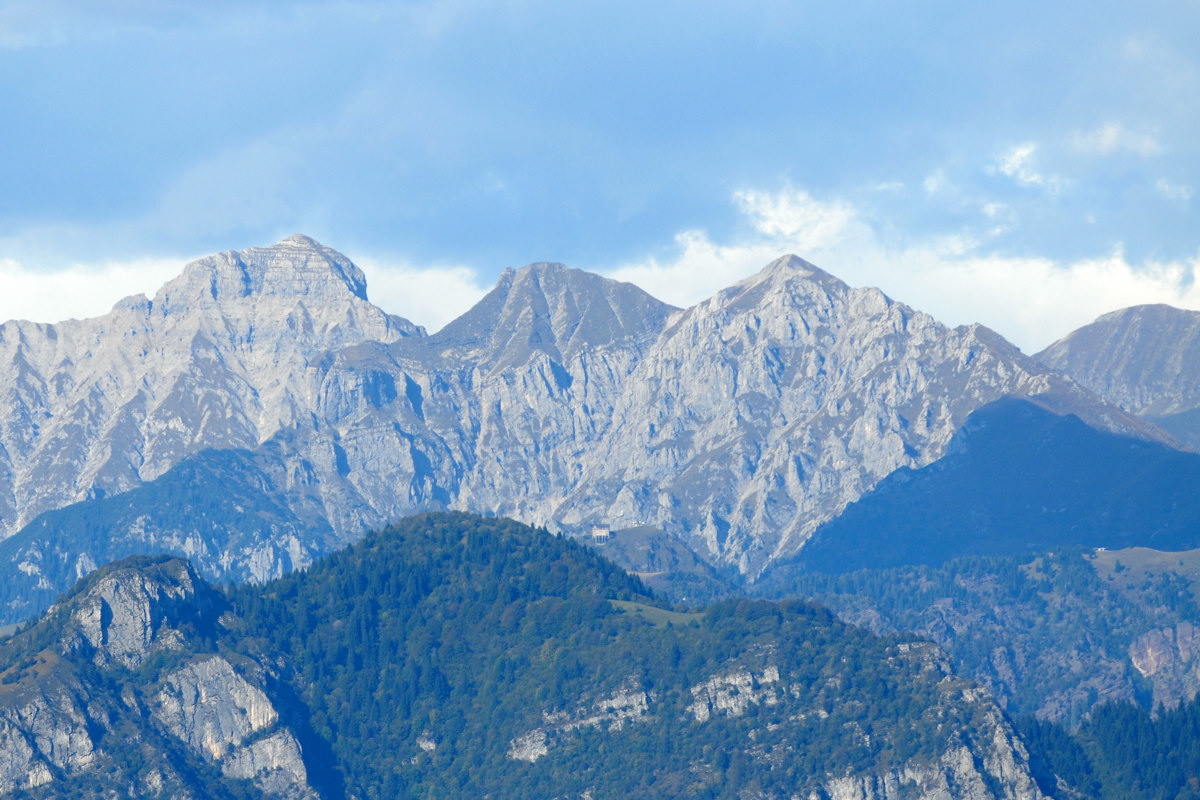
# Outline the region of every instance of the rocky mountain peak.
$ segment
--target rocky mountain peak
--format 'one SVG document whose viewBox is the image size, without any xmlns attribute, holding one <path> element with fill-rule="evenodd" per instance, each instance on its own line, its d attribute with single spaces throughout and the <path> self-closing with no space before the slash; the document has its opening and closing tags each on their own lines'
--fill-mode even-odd
<svg viewBox="0 0 1200 800">
<path fill-rule="evenodd" d="M 1090 389 L 1131 412 L 1144 415 L 1169 415 L 1200 406 L 1200 372 L 1195 365 L 1200 363 L 1200 312 L 1184 310 L 1161 304 L 1136 306 L 1108 313 L 1051 345 L 1035 356 L 1043 363 L 1065 372 Z"/>
<path fill-rule="evenodd" d="M 160 557 L 156 558 L 134 557 L 102 568 L 87 579 L 77 592 L 65 598 L 50 611 L 51 618 L 61 611 L 71 620 L 59 649 L 65 654 L 78 653 L 87 656 L 99 667 L 122 666 L 132 669 L 139 667 L 155 651 L 180 649 L 185 643 L 183 628 L 212 627 L 221 601 L 210 587 L 202 581 L 188 561 L 177 558 Z"/>
<path fill-rule="evenodd" d="M 769 263 L 748 281 L 757 281 L 780 278 L 784 279 L 801 278 L 822 284 L 839 287 L 848 288 L 843 281 L 806 260 L 794 254 L 786 254 Z"/>
<path fill-rule="evenodd" d="M 659 332 L 672 307 L 652 297 L 637 287 L 556 263 L 540 262 L 518 269 L 506 269 L 493 289 L 475 306 L 432 338 L 441 350 L 486 359 L 496 367 L 522 364 L 535 351 L 545 352 L 559 362 L 585 349 L 604 347 L 614 342 L 646 338 Z"/>
<path fill-rule="evenodd" d="M 1159 425 L 1195 449 L 1200 446 L 1200 312 L 1175 308 L 1164 304 L 1136 306 L 1108 313 L 1051 345 L 1035 356 L 1039 361 L 1068 375 L 1106 400 Z"/>
<path fill-rule="evenodd" d="M 324 302 L 353 299 L 367 302 L 366 279 L 361 270 L 342 254 L 303 235 L 294 235 L 271 246 L 219 253 L 189 263 L 179 277 L 165 285 L 155 298 L 155 305 L 167 311 L 182 307 L 235 301 L 240 298 L 257 297 L 307 298 Z"/>
<path fill-rule="evenodd" d="M 757 273 L 743 280 L 734 286 L 748 288 L 761 285 L 777 285 L 787 283 L 806 284 L 830 294 L 843 293 L 851 288 L 844 281 L 796 255 L 789 254 L 773 260 Z"/>
<path fill-rule="evenodd" d="M 124 523 L 81 524 L 80 531 L 113 530 L 170 541 L 220 576 L 232 568 L 265 577 L 264 564 L 301 563 L 305 554 L 370 526 L 420 509 L 454 507 L 504 514 L 562 531 L 602 521 L 622 527 L 652 526 L 684 539 L 707 558 L 752 574 L 802 549 L 810 533 L 894 470 L 937 461 L 972 410 L 1008 395 L 1040 397 L 1046 406 L 1117 431 L 1141 427 L 982 327 L 950 328 L 872 288 L 853 288 L 795 255 L 775 260 L 758 274 L 681 313 L 629 284 L 545 262 L 507 271 L 478 304 L 434 336 L 404 336 L 389 317 L 354 293 L 356 270 L 339 255 L 305 238 L 293 238 L 269 247 L 221 254 L 197 262 L 162 294 L 185 288 L 200 296 L 177 314 L 163 312 L 157 299 L 144 320 L 106 318 L 68 342 L 34 327 L 12 331 L 38 347 L 15 346 L 0 396 L 10 398 L 10 425 L 0 427 L 0 470 L 9 470 L 11 493 L 0 492 L 0 518 L 7 532 L 18 532 L 44 511 L 158 480 L 183 459 L 213 448 L 259 452 L 262 478 L 247 478 L 246 498 L 276 497 L 291 527 L 254 523 L 254 544 L 224 558 L 244 530 L 212 530 L 213 543 L 197 543 L 174 514 L 171 539 L 146 524 L 133 497 Z M 315 272 L 335 291 L 318 302 L 311 295 L 253 290 Z M 49 540 L 10 560 L 32 581 L 59 569 L 40 554 L 56 552 Z M 227 472 L 212 480 L 223 498 L 231 491 Z"/>
<path fill-rule="evenodd" d="M 0 397 L 5 397 L 0 442 L 0 539 L 42 511 L 94 496 L 122 491 L 163 473 L 186 454 L 207 448 L 255 446 L 310 413 L 328 355 L 368 341 L 386 344 L 424 335 L 424 330 L 367 302 L 364 274 L 347 257 L 304 236 L 294 236 L 268 247 L 224 252 L 191 262 L 150 300 L 138 295 L 121 300 L 106 316 L 51 325 L 5 323 L 0 330 Z"/>
<path fill-rule="evenodd" d="M 796 255 L 786 255 L 771 262 L 760 271 L 725 289 L 688 310 L 688 314 L 700 318 L 711 316 L 724 319 L 744 313 L 779 316 L 813 312 L 824 313 L 843 303 L 843 299 L 851 292 L 866 292 L 886 301 L 881 292 L 873 289 L 853 290 L 841 280 Z"/>
</svg>

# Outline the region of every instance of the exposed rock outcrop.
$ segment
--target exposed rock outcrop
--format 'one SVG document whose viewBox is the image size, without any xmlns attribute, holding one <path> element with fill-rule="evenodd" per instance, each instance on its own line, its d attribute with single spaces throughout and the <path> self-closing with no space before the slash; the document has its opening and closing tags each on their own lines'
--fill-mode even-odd
<svg viewBox="0 0 1200 800">
<path fill-rule="evenodd" d="M 545 724 L 512 740 L 508 752 L 509 758 L 533 763 L 547 754 L 561 735 L 584 728 L 593 728 L 609 731 L 620 731 L 629 723 L 645 717 L 654 698 L 652 693 L 647 692 L 632 679 L 627 686 L 609 696 L 596 699 L 570 713 L 562 711 L 543 713 Z"/>
<path fill-rule="evenodd" d="M 781 702 L 784 687 L 779 686 L 780 680 L 778 667 L 770 665 L 757 674 L 747 669 L 740 669 L 714 676 L 706 681 L 690 688 L 694 702 L 686 709 L 697 722 L 705 722 L 715 714 L 723 714 L 731 716 L 741 716 L 753 705 L 775 705 Z"/>
<path fill-rule="evenodd" d="M 19 789 L 30 789 L 50 783 L 58 775 L 74 775 L 95 766 L 101 754 L 95 735 L 97 727 L 111 721 L 102 704 L 92 704 L 88 695 L 70 682 L 53 675 L 32 689 L 7 686 L 0 688 L 0 795 Z M 44 660 L 38 667 L 46 667 Z"/>
<path fill-rule="evenodd" d="M 179 773 L 178 765 L 189 757 L 214 763 L 226 777 L 251 780 L 266 796 L 296 800 L 315 800 L 299 745 L 266 692 L 266 674 L 251 658 L 239 657 L 239 669 L 224 655 L 205 652 L 205 638 L 218 634 L 224 602 L 183 560 L 163 558 L 140 558 L 102 569 L 84 581 L 77 591 L 54 606 L 38 624 L 8 641 L 2 651 L 14 660 L 0 667 L 0 793 L 95 775 L 126 782 L 130 788 L 113 796 L 187 797 L 196 786 L 196 776 Z M 161 762 L 161 768 L 147 772 L 130 771 L 130 752 L 140 750 L 146 763 Z"/>
<path fill-rule="evenodd" d="M 912 669 L 941 682 L 944 708 L 925 709 L 922 713 L 941 716 L 952 706 L 964 704 L 973 709 L 973 724 L 951 733 L 946 749 L 935 758 L 915 758 L 900 768 L 877 772 L 862 769 L 852 774 L 829 776 L 819 787 L 786 797 L 813 800 L 1043 800 L 1044 796 L 1029 772 L 1029 753 L 986 691 L 955 681 L 944 653 L 926 643 L 901 643 L 888 661 Z M 857 724 L 838 720 L 825 708 L 804 705 L 813 687 L 789 681 L 786 668 L 781 671 L 773 647 L 748 653 L 746 659 L 689 688 L 684 724 L 711 725 L 725 719 L 744 716 L 753 706 L 771 707 L 775 720 L 763 730 L 749 730 L 748 755 L 783 767 L 796 755 L 791 745 L 759 747 L 759 735 L 784 729 L 795 730 L 799 740 L 830 735 L 832 727 L 852 727 L 863 745 L 870 747 L 872 737 Z M 618 735 L 627 722 L 654 717 L 673 705 L 671 695 L 647 693 L 632 684 L 612 697 L 581 703 L 576 713 L 542 712 L 547 723 L 512 740 L 507 757 L 533 763 L 550 754 L 569 732 L 588 727 Z M 768 792 L 755 795 L 766 800 L 784 797 Z M 727 746 L 734 750 L 742 745 L 732 740 Z"/>
<path fill-rule="evenodd" d="M 1149 679 L 1153 687 L 1153 702 L 1155 706 L 1173 708 L 1195 696 L 1200 689 L 1200 629 L 1188 622 L 1179 622 L 1174 627 L 1147 632 L 1129 646 L 1129 658 L 1135 669 L 1144 677 Z"/>
<path fill-rule="evenodd" d="M 132 569 L 112 570 L 97 576 L 82 594 L 65 602 L 63 607 L 69 611 L 73 629 L 64 640 L 60 650 L 65 656 L 79 651 L 89 655 L 98 667 L 120 666 L 130 669 L 140 667 L 154 651 L 183 649 L 184 639 L 178 628 L 181 622 L 194 620 L 206 610 L 211 610 L 216 601 L 207 585 L 203 585 L 203 597 L 197 597 L 198 585 L 202 585 L 190 564 L 178 559 L 147 566 L 145 570 Z"/>
<path fill-rule="evenodd" d="M 313 794 L 307 785 L 307 775 L 298 743 L 290 731 L 278 727 L 279 714 L 262 688 L 262 675 L 253 683 L 240 675 L 224 657 L 215 655 L 185 664 L 167 675 L 159 692 L 151 701 L 151 715 L 164 728 L 208 760 L 216 762 L 225 775 L 252 780 L 268 794 L 292 798 L 308 797 Z"/>
</svg>

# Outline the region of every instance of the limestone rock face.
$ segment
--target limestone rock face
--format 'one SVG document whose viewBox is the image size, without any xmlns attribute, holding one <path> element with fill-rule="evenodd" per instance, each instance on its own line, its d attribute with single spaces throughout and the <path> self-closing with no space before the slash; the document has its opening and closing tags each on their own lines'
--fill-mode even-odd
<svg viewBox="0 0 1200 800">
<path fill-rule="evenodd" d="M 102 707 L 93 707 L 86 695 L 81 695 L 67 682 L 51 679 L 32 691 L 24 692 L 17 702 L 6 702 L 0 705 L 0 795 L 19 789 L 32 789 L 50 783 L 57 774 L 75 775 L 96 764 L 99 754 L 94 734 L 95 727 L 109 721 Z"/>
<path fill-rule="evenodd" d="M 82 597 L 69 604 L 74 631 L 65 641 L 62 650 L 65 654 L 81 651 L 90 654 L 98 667 L 119 666 L 135 670 L 156 650 L 177 650 L 183 646 L 183 637 L 176 626 L 182 621 L 196 617 L 198 577 L 188 562 L 170 561 L 153 570 L 153 576 L 139 570 L 117 570 L 101 576 Z"/>
<path fill-rule="evenodd" d="M 926 464 L 941 456 L 955 431 L 975 408 L 1007 395 L 1029 396 L 1056 410 L 1070 409 L 1094 423 L 1127 431 L 1147 428 L 1021 353 L 991 331 L 978 326 L 950 329 L 872 289 L 853 289 L 801 259 L 790 257 L 773 262 L 763 272 L 683 312 L 659 313 L 662 328 L 634 335 L 627 326 L 605 328 L 611 335 L 559 363 L 555 326 L 543 324 L 542 346 L 520 351 L 524 362 L 506 345 L 501 372 L 474 366 L 470 389 L 448 373 L 439 383 L 462 386 L 456 406 L 467 411 L 468 430 L 477 432 L 458 487 L 448 487 L 453 507 L 493 511 L 559 530 L 604 520 L 615 527 L 653 525 L 680 537 L 714 562 L 732 564 L 751 576 L 775 559 L 797 552 L 816 528 L 896 468 Z M 495 318 L 486 301 L 455 324 L 467 328 L 476 313 Z M 510 289 L 545 267 L 534 266 L 512 276 Z M 444 442 L 455 443 L 456 433 L 438 425 L 432 432 Z M 410 340 L 393 349 L 412 352 L 424 343 Z M 424 402 L 427 419 L 452 419 L 447 412 L 430 418 L 433 402 Z M 551 303 L 544 317 L 551 320 L 559 313 Z"/>
<path fill-rule="evenodd" d="M 815 529 L 899 467 L 922 467 L 943 455 L 954 433 L 974 409 L 1008 395 L 1019 395 L 1109 429 L 1150 437 L 1166 435 L 1090 394 L 980 325 L 951 329 L 873 289 L 854 289 L 797 257 L 780 258 L 756 275 L 685 311 L 673 309 L 632 286 L 550 263 L 508 271 L 477 306 L 434 336 L 367 303 L 362 273 L 344 257 L 302 236 L 271 246 L 197 260 L 151 299 L 124 300 L 108 317 L 49 326 L 12 321 L 0 330 L 0 530 L 21 533 L 0 545 L 0 559 L 26 593 L 59 591 L 95 565 L 148 546 L 187 555 L 210 577 L 266 580 L 404 514 L 446 508 L 501 514 L 558 531 L 602 522 L 621 528 L 648 524 L 679 538 L 715 565 L 732 565 L 751 577 L 802 548 Z M 17 619 L 36 609 L 16 604 L 10 613 Z M 169 512 L 186 495 L 186 514 Z M 39 512 L 98 497 L 39 517 Z M 109 531 L 100 542 L 87 531 Z"/>
<path fill-rule="evenodd" d="M 152 715 L 165 729 L 209 760 L 219 764 L 223 773 L 234 778 L 251 779 L 269 794 L 285 797 L 305 797 L 311 795 L 299 746 L 294 736 L 285 728 L 277 728 L 279 715 L 263 690 L 240 675 L 227 660 L 218 655 L 185 664 L 166 676 L 165 684 L 152 702 Z M 276 728 L 269 736 L 251 739 L 255 735 Z"/>
<path fill-rule="evenodd" d="M 1002 749 L 992 753 L 992 763 L 981 765 L 967 748 L 961 747 L 947 752 L 937 764 L 929 766 L 913 766 L 878 776 L 834 778 L 819 791 L 809 795 L 809 800 L 925 800 L 1034 800 L 1045 797 L 1027 774 L 1014 785 L 997 781 L 993 769 L 1006 773 L 1020 768 L 1010 751 Z"/>
<path fill-rule="evenodd" d="M 1194 449 L 1200 449 L 1200 345 L 1200 313 L 1159 304 L 1136 306 L 1109 313 L 1052 344 L 1036 356 L 1042 362 L 1065 373 L 1109 402 L 1156 423 Z"/>
<path fill-rule="evenodd" d="M 320 377 L 320 359 L 330 351 L 364 341 L 390 342 L 424 332 L 405 320 L 388 315 L 366 301 L 363 273 L 343 256 L 302 236 L 294 236 L 273 246 L 218 254 L 189 264 L 180 276 L 162 287 L 152 301 L 141 295 L 120 301 L 106 317 L 48 325 L 11 320 L 0 327 L 0 531 L 10 535 L 41 512 L 87 498 L 114 494 L 155 478 L 189 454 L 205 448 L 256 447 L 278 431 L 307 421 Z"/>
<path fill-rule="evenodd" d="M 114 796 L 190 797 L 199 791 L 195 776 L 178 768 L 189 759 L 214 763 L 225 776 L 251 780 L 265 796 L 293 800 L 315 800 L 300 745 L 292 731 L 280 723 L 280 714 L 267 693 L 265 669 L 250 657 L 205 653 L 204 638 L 218 634 L 224 603 L 184 560 L 137 558 L 102 569 L 84 581 L 79 591 L 57 603 L 35 626 L 9 640 L 3 652 L 18 657 L 0 664 L 0 793 L 62 781 L 114 780 Z M 141 773 L 128 771 L 128 763 L 162 764 L 158 769 Z"/>
<path fill-rule="evenodd" d="M 1129 646 L 1130 661 L 1139 673 L 1150 680 L 1153 688 L 1153 701 L 1155 706 L 1173 708 L 1200 692 L 1200 629 L 1188 622 L 1179 622 L 1174 627 L 1151 631 L 1141 636 Z"/>
<path fill-rule="evenodd" d="M 928 800 L 1040 800 L 1045 797 L 1029 773 L 1028 752 L 985 690 L 973 688 L 962 691 L 962 699 L 977 706 L 982 722 L 981 730 L 987 732 L 980 738 L 962 737 L 961 743 L 950 747 L 933 763 L 911 763 L 904 768 L 879 775 L 835 778 L 827 782 L 820 792 L 810 795 L 810 800 L 898 800 L 912 798 Z M 929 668 L 944 669 L 945 665 L 939 662 Z"/>
<path fill-rule="evenodd" d="M 581 706 L 573 712 L 560 711 L 543 713 L 544 724 L 516 738 L 510 743 L 508 754 L 509 759 L 526 761 L 532 763 L 545 756 L 563 735 L 579 729 L 592 728 L 610 732 L 623 730 L 627 725 L 645 718 L 654 699 L 653 693 L 647 691 L 632 678 L 626 686 L 609 696 L 596 699 Z"/>
<path fill-rule="evenodd" d="M 956 731 L 946 749 L 934 759 L 915 758 L 899 769 L 831 777 L 814 791 L 790 795 L 815 800 L 1043 800 L 1044 796 L 1030 774 L 1028 751 L 986 691 L 954 681 L 945 655 L 928 643 L 899 644 L 894 658 L 942 680 L 945 705 L 965 703 L 972 708 L 974 722 L 970 730 Z M 776 663 L 774 652 L 767 648 L 689 688 L 691 701 L 681 725 L 716 725 L 723 718 L 744 716 L 755 705 L 771 706 L 777 716 L 783 708 L 786 721 L 771 723 L 770 730 L 795 726 L 800 740 L 822 726 L 837 727 L 826 709 L 807 707 L 802 701 L 810 687 L 789 682 L 788 672 Z M 550 754 L 568 731 L 589 726 L 619 738 L 625 725 L 680 705 L 667 694 L 644 691 L 633 683 L 612 697 L 580 701 L 577 712 L 543 711 L 544 724 L 514 739 L 509 745 L 508 758 L 533 763 Z M 786 746 L 770 755 L 779 765 L 785 765 L 792 754 Z M 755 752 L 755 734 L 751 732 L 749 750 Z M 762 793 L 762 798 L 776 798 L 774 794 Z M 937 707 L 926 713 L 938 714 Z"/>
<path fill-rule="evenodd" d="M 694 700 L 687 710 L 697 722 L 706 722 L 715 714 L 724 714 L 730 716 L 742 716 L 752 705 L 775 705 L 781 702 L 779 669 L 772 664 L 757 675 L 745 668 L 714 676 L 690 689 Z"/>
</svg>

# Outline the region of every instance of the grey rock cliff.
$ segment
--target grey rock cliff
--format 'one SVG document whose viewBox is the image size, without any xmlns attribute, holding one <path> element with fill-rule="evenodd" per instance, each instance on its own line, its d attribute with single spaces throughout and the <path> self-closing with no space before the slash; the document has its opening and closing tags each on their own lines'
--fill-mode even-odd
<svg viewBox="0 0 1200 800">
<path fill-rule="evenodd" d="M 209 463 L 213 447 L 249 453 L 233 487 L 253 503 L 231 501 L 228 472 L 192 470 L 225 516 L 211 524 L 199 498 L 187 519 L 166 519 L 158 495 L 127 493 L 128 504 L 27 526 L 2 555 L 26 582 L 54 591 L 114 555 L 85 531 L 103 527 L 126 553 L 141 540 L 188 555 L 210 576 L 267 579 L 390 520 L 418 511 L 449 508 L 501 514 L 562 531 L 605 521 L 617 527 L 653 525 L 685 541 L 708 560 L 752 575 L 802 548 L 815 529 L 896 469 L 926 465 L 943 455 L 955 431 L 973 410 L 1006 395 L 1020 395 L 1110 429 L 1161 438 L 1162 432 L 1101 400 L 978 325 L 951 329 L 873 289 L 854 289 L 795 256 L 778 259 L 762 272 L 685 311 L 673 309 L 632 286 L 549 263 L 507 271 L 480 304 L 433 336 L 368 304 L 362 275 L 346 258 L 302 236 L 265 248 L 222 254 L 193 263 L 151 301 L 134 298 L 101 319 L 47 326 L 10 322 L 0 328 L 0 472 L 0 522 L 10 534 L 45 510 L 172 479 L 169 468 Z M 243 512 L 253 531 L 230 520 Z"/>
<path fill-rule="evenodd" d="M 686 311 L 673 311 L 633 288 L 553 265 L 535 265 L 505 276 L 485 300 L 437 336 L 402 341 L 387 349 L 345 351 L 326 377 L 326 396 L 339 401 L 322 409 L 341 433 L 346 481 L 384 518 L 435 503 L 468 510 L 492 511 L 559 530 L 605 521 L 616 526 L 653 525 L 684 539 L 713 561 L 753 574 L 775 559 L 796 552 L 818 526 L 893 470 L 936 461 L 970 411 L 1006 395 L 1030 396 L 1054 410 L 1070 410 L 1098 425 L 1151 437 L 1163 435 L 1094 397 L 979 326 L 950 329 L 872 289 L 854 289 L 794 256 L 773 262 L 762 273 Z M 382 491 L 368 482 L 392 474 L 408 492 Z M 392 387 L 372 403 L 369 382 Z"/>
<path fill-rule="evenodd" d="M 121 300 L 107 317 L 49 325 L 15 321 L 0 325 L 0 395 L 4 408 L 0 425 L 0 532 L 11 534 L 39 513 L 76 501 L 120 492 L 158 476 L 187 455 L 206 448 L 255 448 L 280 430 L 309 422 L 322 358 L 331 351 L 364 341 L 390 342 L 423 332 L 407 321 L 386 314 L 366 301 L 363 274 L 345 257 L 300 235 L 270 247 L 218 254 L 189 264 L 179 277 L 163 286 L 152 301 L 142 296 Z"/>
<path fill-rule="evenodd" d="M 1049 346 L 1036 356 L 1040 361 L 1067 374 L 1109 402 L 1158 424 L 1194 449 L 1200 449 L 1200 313 L 1159 304 L 1131 307 L 1106 314 Z"/>
<path fill-rule="evenodd" d="M 121 666 L 131 670 L 140 667 L 150 655 L 160 650 L 177 650 L 183 647 L 183 638 L 176 626 L 182 620 L 196 617 L 197 577 L 189 564 L 173 560 L 154 570 L 153 578 L 143 572 L 129 570 L 111 571 L 97 577 L 86 593 L 63 604 L 70 614 L 70 625 L 60 647 L 62 655 L 84 654 L 100 667 Z"/>
<path fill-rule="evenodd" d="M 41 681 L 35 689 L 5 688 L 0 697 L 0 795 L 19 789 L 32 789 L 52 782 L 56 776 L 78 774 L 96 765 L 102 755 L 94 734 L 95 726 L 109 721 L 109 715 L 101 704 L 93 704 L 88 694 L 78 692 L 71 682 L 56 677 Z"/>
<path fill-rule="evenodd" d="M 1150 631 L 1141 636 L 1129 646 L 1130 661 L 1139 674 L 1151 682 L 1153 694 L 1153 705 L 1160 707 L 1172 708 L 1195 697 L 1200 688 L 1200 629 L 1188 622 L 1179 622 L 1174 627 Z"/>
<path fill-rule="evenodd" d="M 226 659 L 216 655 L 187 663 L 167 675 L 159 692 L 151 701 L 151 716 L 168 731 L 209 760 L 218 764 L 226 776 L 252 780 L 268 794 L 283 797 L 310 797 L 312 793 L 307 786 L 307 773 L 297 740 L 289 730 L 278 727 L 279 715 L 261 687 L 261 675 L 254 684 L 238 673 Z"/>
<path fill-rule="evenodd" d="M 238 657 L 239 668 L 227 656 L 205 652 L 197 636 L 220 627 L 221 600 L 185 562 L 175 559 L 141 560 L 104 569 L 89 578 L 80 591 L 56 604 L 38 624 L 7 641 L 1 652 L 16 659 L 3 662 L 0 680 L 0 793 L 65 781 L 112 780 L 114 796 L 190 797 L 196 788 L 196 776 L 178 768 L 190 758 L 212 763 L 227 777 L 250 780 L 268 797 L 315 800 L 297 737 L 279 721 L 279 713 L 266 693 L 264 669 L 249 658 Z M 129 771 L 131 751 L 139 752 L 143 762 L 162 765 L 146 774 Z M 148 664 L 158 654 L 162 667 Z"/>
</svg>

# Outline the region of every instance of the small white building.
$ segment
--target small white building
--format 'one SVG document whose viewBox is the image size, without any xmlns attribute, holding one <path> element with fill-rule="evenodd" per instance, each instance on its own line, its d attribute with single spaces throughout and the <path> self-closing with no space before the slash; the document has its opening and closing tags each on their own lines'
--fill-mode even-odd
<svg viewBox="0 0 1200 800">
<path fill-rule="evenodd" d="M 591 533 L 592 543 L 599 545 L 607 544 L 610 540 L 612 536 L 612 532 L 605 524 L 597 524 L 592 527 Z"/>
</svg>

